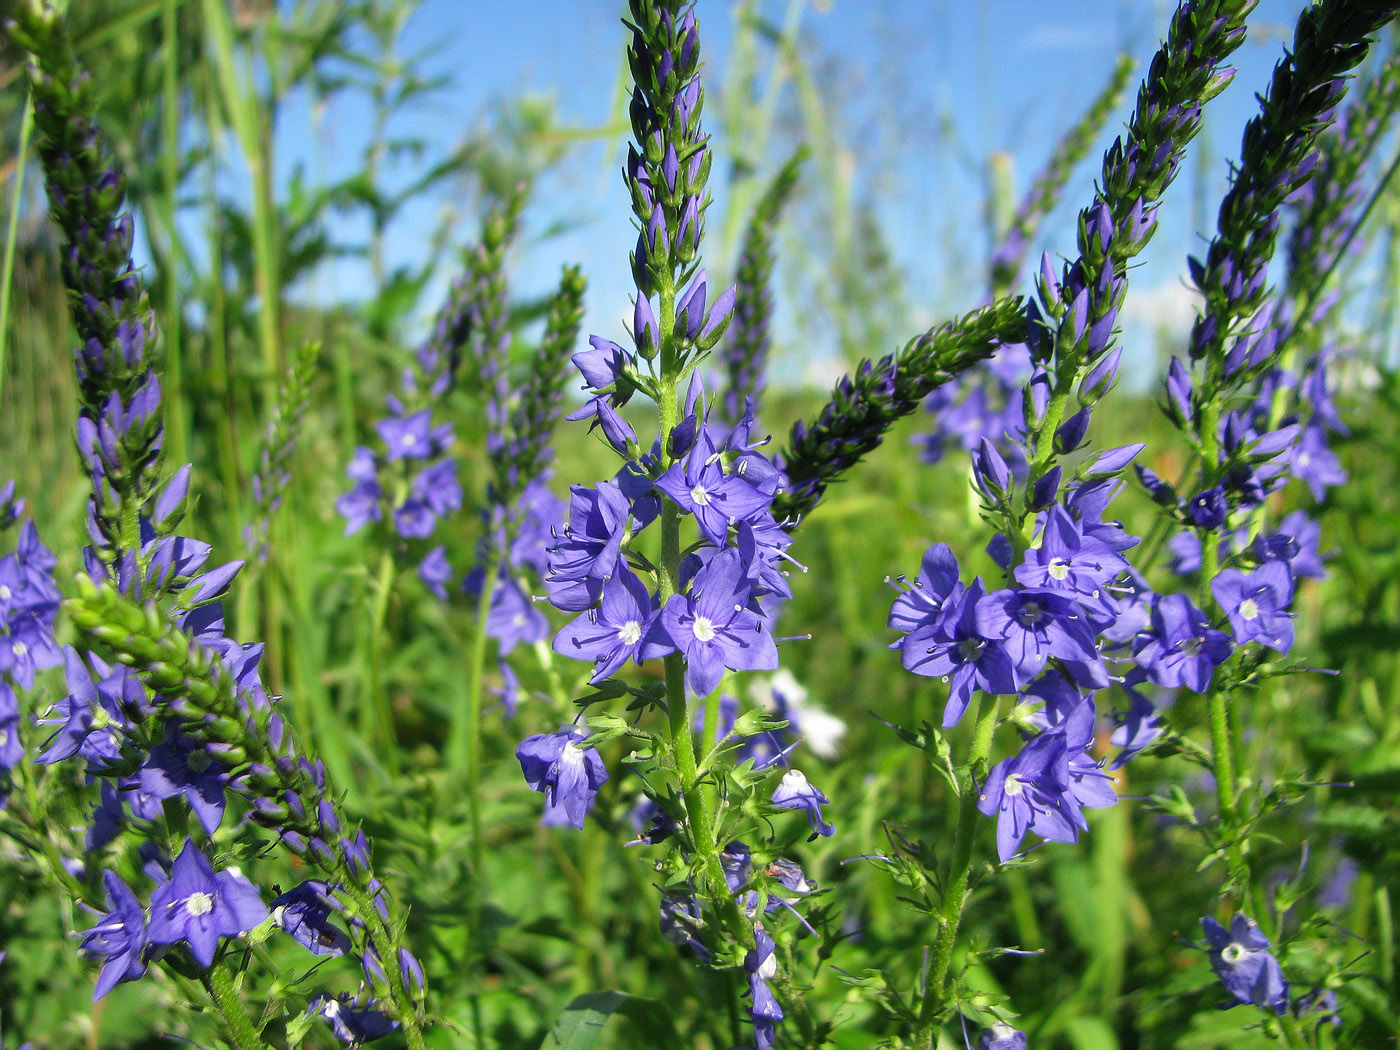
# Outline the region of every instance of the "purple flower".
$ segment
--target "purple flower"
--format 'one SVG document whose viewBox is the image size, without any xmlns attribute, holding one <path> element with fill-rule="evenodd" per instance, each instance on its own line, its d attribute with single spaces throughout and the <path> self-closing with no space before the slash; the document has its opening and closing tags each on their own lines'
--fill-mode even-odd
<svg viewBox="0 0 1400 1050">
<path fill-rule="evenodd" d="M 441 517 L 461 509 L 463 495 L 457 477 L 456 460 L 446 458 L 425 468 L 416 475 L 412 482 L 413 496 L 427 506 L 436 516 Z"/>
<path fill-rule="evenodd" d="M 1052 841 L 1073 842 L 1088 825 L 1081 808 L 1115 805 L 1117 798 L 1110 779 L 1086 753 L 1094 734 L 1095 710 L 1092 700 L 1084 700 L 1059 723 L 1027 743 L 1018 754 L 992 767 L 979 797 L 978 808 L 985 816 L 997 815 L 997 844 L 1000 859 L 1004 862 L 1015 854 L 1028 830 Z"/>
<path fill-rule="evenodd" d="M 1229 619 L 1238 645 L 1255 640 L 1282 653 L 1287 653 L 1294 642 L 1293 616 L 1287 611 L 1293 596 L 1293 583 L 1287 567 L 1282 561 L 1266 561 L 1250 574 L 1232 568 L 1221 571 L 1211 583 L 1212 594 Z"/>
<path fill-rule="evenodd" d="M 741 553 L 732 547 L 715 554 L 696 575 L 689 595 L 672 595 L 654 625 L 644 655 L 648 658 L 664 653 L 669 645 L 681 651 L 686 660 L 686 682 L 696 696 L 708 696 L 719 684 L 725 670 L 775 670 L 778 666 L 778 652 L 764 620 L 748 608 L 750 590 Z"/>
<path fill-rule="evenodd" d="M 346 933 L 329 920 L 334 905 L 327 885 L 323 880 L 305 880 L 273 900 L 271 912 L 274 922 L 315 955 L 340 956 L 350 951 L 351 943 Z"/>
<path fill-rule="evenodd" d="M 548 637 L 549 629 L 548 621 L 522 589 L 517 581 L 503 569 L 492 595 L 485 626 L 488 636 L 497 639 L 501 654 L 509 653 L 519 643 L 533 644 Z"/>
<path fill-rule="evenodd" d="M 112 870 L 103 871 L 103 878 L 110 910 L 99 917 L 98 924 L 86 932 L 80 948 L 84 952 L 106 958 L 93 993 L 94 1001 L 101 999 L 118 984 L 140 978 L 147 971 L 143 956 L 148 942 L 145 914 L 140 902 L 121 878 Z"/>
<path fill-rule="evenodd" d="M 1005 862 L 1015 855 L 1026 833 L 1033 829 L 1044 838 L 1065 842 L 1076 842 L 1078 831 L 1064 813 L 1064 805 L 1070 789 L 1068 756 L 1060 734 L 1046 733 L 1026 744 L 1020 752 L 993 767 L 979 795 L 978 808 L 985 816 L 997 816 L 997 846 L 1000 859 Z"/>
<path fill-rule="evenodd" d="M 352 1047 L 386 1036 L 399 1027 L 398 1022 L 391 1020 L 382 1012 L 371 1007 L 356 1005 L 353 997 L 346 993 L 334 997 L 319 995 L 312 999 L 306 1014 L 326 1019 L 338 1039 Z"/>
<path fill-rule="evenodd" d="M 1008 1025 L 997 1023 L 979 1033 L 976 1050 L 1026 1050 L 1028 1043 L 1026 1034 Z"/>
<path fill-rule="evenodd" d="M 783 777 L 771 798 L 772 803 L 780 808 L 805 810 L 813 831 L 812 840 L 819 835 L 828 837 L 835 833 L 835 826 L 825 819 L 821 807 L 831 800 L 811 784 L 803 773 L 796 769 L 790 769 Z"/>
<path fill-rule="evenodd" d="M 571 359 L 583 377 L 588 387 L 599 393 L 610 392 L 621 377 L 626 367 L 635 366 L 635 358 L 615 343 L 599 336 L 591 336 L 589 340 L 592 349 L 573 354 Z M 645 301 L 645 297 L 638 297 L 638 310 Z"/>
<path fill-rule="evenodd" d="M 1224 525 L 1228 516 L 1229 508 L 1223 488 L 1216 486 L 1198 493 L 1187 502 L 1185 510 L 1192 523 L 1199 529 L 1214 530 Z"/>
<path fill-rule="evenodd" d="M 407 416 L 395 415 L 382 420 L 376 425 L 380 438 L 385 443 L 387 459 L 391 461 L 404 458 L 417 459 L 428 459 L 440 452 L 452 441 L 452 429 L 450 423 L 433 429 L 430 424 L 430 410 L 425 409 Z"/>
<path fill-rule="evenodd" d="M 1027 587 L 1061 591 L 1076 599 L 1088 609 L 1108 610 L 1112 605 L 1105 592 L 1106 584 L 1128 568 L 1126 560 L 1108 544 L 1084 533 L 1081 526 L 1071 518 L 1067 510 L 1057 504 L 1047 514 L 1039 545 L 1027 551 L 1023 562 L 1015 572 L 1016 580 Z"/>
<path fill-rule="evenodd" d="M 767 509 L 772 504 L 772 496 L 763 493 L 737 474 L 726 474 L 721 455 L 708 433 L 702 433 L 683 463 L 675 463 L 657 480 L 656 486 L 684 511 L 695 515 L 701 533 L 715 546 L 722 546 L 727 542 L 729 526 Z"/>
<path fill-rule="evenodd" d="M 1010 694 L 1018 689 L 1018 681 L 1011 657 L 1001 642 L 987 637 L 978 629 L 976 611 L 983 594 L 983 583 L 979 577 L 967 589 L 957 582 L 944 602 L 941 613 L 929 623 L 910 632 L 899 644 L 904 667 L 918 675 L 949 678 L 950 690 L 943 717 L 943 728 L 950 728 L 960 720 L 975 688 L 993 695 Z"/>
<path fill-rule="evenodd" d="M 561 629 L 554 639 L 554 650 L 567 657 L 593 660 L 597 663 L 590 682 L 595 684 L 611 676 L 629 660 L 638 655 L 655 615 L 650 594 L 641 580 L 624 566 L 610 579 L 603 584 L 601 606 L 579 617 Z"/>
<path fill-rule="evenodd" d="M 1319 425 L 1308 425 L 1297 442 L 1292 446 L 1289 456 L 1291 473 L 1307 484 L 1314 499 L 1320 502 L 1324 497 L 1328 487 L 1343 484 L 1347 479 L 1347 473 L 1342 469 L 1338 457 L 1327 447 L 1325 430 Z"/>
<path fill-rule="evenodd" d="M 145 692 L 136 675 L 123 666 L 110 671 L 97 657 L 91 657 L 97 677 L 92 674 L 77 651 L 70 646 L 63 650 L 66 678 L 70 695 L 59 701 L 39 720 L 39 724 L 60 724 L 59 728 L 45 744 L 45 749 L 35 760 L 42 764 L 51 764 L 81 754 L 95 772 L 119 758 L 123 733 L 128 725 L 126 709 L 138 710 L 145 707 Z"/>
<path fill-rule="evenodd" d="M 1289 987 L 1276 958 L 1268 951 L 1270 944 L 1255 922 L 1238 912 L 1233 918 L 1228 931 L 1212 917 L 1202 918 L 1202 925 L 1207 941 L 1211 965 L 1227 991 L 1240 1003 L 1248 1003 L 1281 1015 L 1287 1010 Z"/>
<path fill-rule="evenodd" d="M 246 933 L 267 918 L 268 912 L 255 887 L 245 877 L 233 870 L 215 872 L 208 858 L 189 839 L 172 866 L 169 880 L 156 887 L 151 896 L 149 938 L 152 944 L 187 944 L 196 962 L 205 969 L 211 965 L 221 937 Z"/>
<path fill-rule="evenodd" d="M 347 468 L 347 472 L 354 482 L 353 489 L 339 497 L 336 504 L 336 511 L 346 519 L 346 535 L 352 534 L 368 523 L 382 520 L 383 514 L 382 504 L 383 493 L 378 481 L 378 467 L 374 454 L 368 447 L 359 446 Z"/>
<path fill-rule="evenodd" d="M 1280 560 L 1287 565 L 1293 577 L 1321 578 L 1326 574 L 1318 549 L 1321 526 L 1301 509 L 1288 515 L 1280 522 L 1276 531 L 1267 535 L 1260 535 L 1254 542 L 1252 550 L 1261 561 Z"/>
<path fill-rule="evenodd" d="M 587 735 L 576 725 L 558 733 L 531 735 L 515 751 L 529 788 L 545 794 L 545 808 L 541 823 L 547 826 L 570 824 L 582 830 L 585 817 L 599 788 L 608 781 L 609 775 L 597 750 L 580 748 L 576 744 Z"/>
<path fill-rule="evenodd" d="M 1155 706 L 1132 686 L 1141 683 L 1140 678 L 1135 684 L 1134 677 L 1143 674 L 1139 669 L 1130 674 L 1122 685 L 1129 698 L 1128 710 L 1114 717 L 1117 725 L 1109 741 L 1122 749 L 1109 767 L 1115 770 L 1121 768 L 1140 752 L 1158 739 L 1163 734 L 1164 726 Z"/>
<path fill-rule="evenodd" d="M 781 1006 L 773 994 L 767 982 L 777 975 L 777 962 L 774 941 L 761 924 L 755 924 L 755 947 L 746 954 L 744 965 L 749 980 L 750 1012 L 754 1028 L 755 1050 L 763 1050 L 774 1046 L 774 1027 L 785 1016 Z"/>
<path fill-rule="evenodd" d="M 920 572 L 914 584 L 901 592 L 892 605 L 887 626 L 906 634 L 934 622 L 943 610 L 945 603 L 959 582 L 959 568 L 955 557 L 946 543 L 938 543 L 929 548 L 923 557 Z"/>
<path fill-rule="evenodd" d="M 1046 589 L 1009 589 L 991 593 L 976 602 L 976 627 L 983 637 L 1000 641 L 1006 648 L 1022 682 L 1028 682 L 1043 669 L 1049 657 L 1054 656 L 1060 659 L 1078 683 L 1086 687 L 1103 688 L 1109 683 L 1096 647 L 1094 634 L 1079 603 L 1063 593 Z"/>
<path fill-rule="evenodd" d="M 628 499 L 615 481 L 604 481 L 594 489 L 572 486 L 568 522 L 558 540 L 547 552 L 549 570 L 546 580 L 552 604 L 564 611 L 579 612 L 591 606 L 600 596 L 602 583 L 615 572 L 631 509 Z"/>
<path fill-rule="evenodd" d="M 225 807 L 225 777 L 209 753 L 198 740 L 182 733 L 173 722 L 167 722 L 162 743 L 153 747 L 139 774 L 138 782 L 142 792 L 154 799 L 161 800 L 183 795 L 207 833 L 212 834 L 221 822 Z"/>
<path fill-rule="evenodd" d="M 1135 658 L 1154 684 L 1169 687 L 1187 687 L 1198 693 L 1205 693 L 1209 688 L 1214 669 L 1230 655 L 1233 648 L 1229 635 L 1210 627 L 1207 618 L 1183 593 L 1159 597 L 1152 612 L 1151 629 L 1135 654 Z"/>
<path fill-rule="evenodd" d="M 0 771 L 12 769 L 22 761 L 25 751 L 19 735 L 19 710 L 18 699 L 14 691 L 7 682 L 0 680 Z M 4 794 L 0 794 L 0 807 L 3 807 Z"/>
<path fill-rule="evenodd" d="M 446 557 L 445 547 L 440 545 L 432 549 L 421 561 L 418 570 L 419 577 L 428 588 L 441 600 L 447 600 L 446 585 L 452 580 L 452 571 Z"/>
<path fill-rule="evenodd" d="M 0 672 L 8 672 L 15 682 L 26 689 L 32 688 L 38 671 L 54 667 L 62 662 L 62 653 L 53 636 L 53 617 L 43 613 L 26 611 L 13 616 L 8 623 L 8 636 L 0 634 Z"/>
</svg>

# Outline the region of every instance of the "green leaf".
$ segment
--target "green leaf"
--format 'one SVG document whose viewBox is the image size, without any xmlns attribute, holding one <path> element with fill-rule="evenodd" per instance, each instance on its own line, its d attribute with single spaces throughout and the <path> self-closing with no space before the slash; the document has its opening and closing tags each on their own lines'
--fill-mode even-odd
<svg viewBox="0 0 1400 1050">
<path fill-rule="evenodd" d="M 1076 1050 L 1119 1050 L 1119 1044 L 1112 1030 L 1102 1018 L 1086 1016 L 1079 1016 L 1069 1021 L 1066 1026 L 1066 1033 L 1070 1042 Z"/>
<path fill-rule="evenodd" d="M 541 1050 L 590 1050 L 597 1044 L 607 1020 L 615 1013 L 631 1014 L 644 1014 L 649 1001 L 615 991 L 584 993 L 575 998 L 556 1020 L 541 1045 Z"/>
</svg>

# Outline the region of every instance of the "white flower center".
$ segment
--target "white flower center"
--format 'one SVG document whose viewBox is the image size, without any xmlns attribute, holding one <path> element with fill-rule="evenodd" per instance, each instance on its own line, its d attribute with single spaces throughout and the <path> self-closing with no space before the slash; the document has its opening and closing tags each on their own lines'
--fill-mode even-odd
<svg viewBox="0 0 1400 1050">
<path fill-rule="evenodd" d="M 635 645 L 640 640 L 641 634 L 641 624 L 637 621 L 634 620 L 624 623 L 617 633 L 617 637 L 625 644 L 629 646 Z"/>
<path fill-rule="evenodd" d="M 1049 564 L 1047 570 L 1050 577 L 1058 581 L 1062 581 L 1066 579 L 1069 574 L 1070 566 L 1068 560 L 1061 558 L 1055 558 Z"/>
<path fill-rule="evenodd" d="M 11 598 L 13 593 L 11 589 L 6 585 L 0 584 L 0 600 L 7 600 Z"/>
<path fill-rule="evenodd" d="M 1232 965 L 1238 962 L 1248 953 L 1248 949 L 1237 942 L 1231 942 L 1222 950 L 1221 955 L 1222 961 Z"/>
<path fill-rule="evenodd" d="M 702 616 L 696 616 L 692 627 L 693 635 L 698 641 L 705 642 L 713 640 L 716 634 L 715 626 L 709 618 Z"/>
<path fill-rule="evenodd" d="M 4 747 L 8 742 L 10 738 L 9 730 L 0 729 L 0 747 Z"/>
<path fill-rule="evenodd" d="M 1011 797 L 1016 797 L 1021 795 L 1027 786 L 1027 782 L 1017 774 L 1012 774 L 1005 779 L 1004 786 L 1004 794 Z"/>
<path fill-rule="evenodd" d="M 25 642 L 21 641 L 15 641 L 12 645 L 12 653 L 17 657 L 22 658 L 28 654 L 29 648 Z"/>
<path fill-rule="evenodd" d="M 1247 598 L 1239 605 L 1239 612 L 1242 618 L 1246 620 L 1253 620 L 1259 617 L 1260 611 L 1258 603 L 1253 598 Z"/>
<path fill-rule="evenodd" d="M 1299 454 L 1298 459 L 1298 465 L 1301 467 L 1306 467 L 1310 464 L 1311 458 L 1309 453 L 1304 452 Z"/>
<path fill-rule="evenodd" d="M 791 769 L 784 775 L 781 784 L 782 789 L 793 792 L 803 792 L 809 790 L 810 786 L 805 774 L 796 769 Z"/>
<path fill-rule="evenodd" d="M 583 751 L 570 741 L 565 743 L 559 759 L 560 766 L 566 766 L 574 770 L 582 769 L 584 765 Z"/>
<path fill-rule="evenodd" d="M 412 432 L 404 434 L 401 440 L 402 447 L 412 447 L 416 442 L 416 437 Z"/>
<path fill-rule="evenodd" d="M 690 496 L 693 502 L 698 505 L 705 506 L 709 505 L 709 495 L 705 487 L 697 484 L 690 491 Z"/>
<path fill-rule="evenodd" d="M 763 980 L 769 980 L 776 976 L 778 967 L 777 968 L 776 953 L 772 952 L 759 964 L 754 975 Z"/>
<path fill-rule="evenodd" d="M 185 909 L 188 915 L 197 917 L 209 914 L 213 909 L 213 898 L 211 894 L 201 891 L 197 891 L 189 895 L 185 902 Z"/>
<path fill-rule="evenodd" d="M 512 620 L 513 626 L 520 627 L 525 625 L 527 621 L 527 616 L 523 613 L 517 613 Z"/>
</svg>

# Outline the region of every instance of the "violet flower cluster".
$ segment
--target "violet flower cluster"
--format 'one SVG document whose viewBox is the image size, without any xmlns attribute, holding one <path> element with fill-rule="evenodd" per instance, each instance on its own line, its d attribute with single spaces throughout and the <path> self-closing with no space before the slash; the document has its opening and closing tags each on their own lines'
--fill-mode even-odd
<svg viewBox="0 0 1400 1050">
<path fill-rule="evenodd" d="M 0 558 L 0 808 L 4 808 L 9 792 L 9 776 L 25 756 L 21 730 L 21 708 L 19 691 L 33 688 L 37 673 L 60 664 L 62 655 L 53 633 L 61 596 L 53 577 L 56 559 L 42 542 L 32 519 L 24 519 L 15 538 L 15 548 Z M 26 502 L 15 496 L 15 481 L 9 481 L 0 491 L 0 538 L 6 535 L 21 520 Z"/>
<path fill-rule="evenodd" d="M 390 933 L 387 894 L 370 870 L 368 841 L 345 823 L 327 790 L 322 765 L 300 753 L 258 674 L 263 646 L 243 644 L 227 635 L 220 601 L 243 563 L 210 566 L 211 546 L 177 534 L 189 491 L 190 467 L 180 468 L 160 487 L 161 403 L 148 337 L 154 328 L 130 260 L 130 219 L 116 213 L 122 198 L 122 176 L 104 159 L 92 120 L 89 80 L 75 69 L 61 21 L 47 7 L 22 6 L 10 31 L 34 54 L 31 71 L 46 177 L 66 241 L 64 271 L 81 337 L 79 447 L 91 481 L 90 536 L 69 610 L 78 646 L 9 642 L 6 672 L 27 688 L 41 665 L 63 662 L 69 692 L 37 718 L 52 729 L 35 762 L 76 766 L 98 790 L 81 864 L 104 865 L 108 908 L 83 940 L 84 952 L 104 960 L 96 995 L 143 975 L 150 964 L 173 953 L 196 971 L 221 968 L 226 940 L 248 934 L 270 914 L 257 887 L 191 838 L 171 842 L 166 807 L 180 800 L 209 840 L 231 815 L 276 831 L 281 843 L 337 880 L 325 892 L 357 931 L 366 977 L 416 1029 L 417 1011 L 409 974 L 417 968 Z M 41 625 L 50 633 L 57 590 L 43 580 L 55 563 L 27 526 L 19 551 L 3 564 L 4 615 L 15 639 Z M 152 887 L 140 895 L 115 870 L 133 840 L 140 841 L 141 875 Z M 5 519 L 14 518 L 7 489 Z"/>
</svg>

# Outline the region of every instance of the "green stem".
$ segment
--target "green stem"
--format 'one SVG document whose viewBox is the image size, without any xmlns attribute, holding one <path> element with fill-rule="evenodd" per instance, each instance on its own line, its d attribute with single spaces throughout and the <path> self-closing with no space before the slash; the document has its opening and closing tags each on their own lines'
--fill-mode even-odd
<svg viewBox="0 0 1400 1050">
<path fill-rule="evenodd" d="M 216 961 L 203 978 L 203 982 L 215 1004 L 236 1050 L 267 1050 L 267 1046 L 262 1040 L 249 1018 L 234 986 L 232 974 L 222 961 Z"/>
<path fill-rule="evenodd" d="M 1298 1019 L 1290 1014 L 1286 1014 L 1279 1020 L 1285 1044 L 1292 1050 L 1307 1050 L 1307 1042 Z"/>
<path fill-rule="evenodd" d="M 410 1050 L 427 1050 L 422 1033 L 422 1022 L 400 969 L 397 949 L 398 943 L 376 908 L 368 892 L 352 879 L 347 879 L 339 891 L 349 897 L 357 917 L 365 924 L 369 941 L 374 946 L 382 961 L 384 974 L 389 986 L 389 999 L 394 1019 L 398 1020 Z"/>
<path fill-rule="evenodd" d="M 23 184 L 33 123 L 32 106 L 27 97 L 23 107 L 10 213 L 5 236 L 3 260 L 0 264 L 0 392 L 2 392 L 6 369 L 7 350 L 9 341 L 9 317 L 19 217 L 22 202 Z"/>
<path fill-rule="evenodd" d="M 733 894 L 729 892 L 714 834 L 715 819 L 709 795 L 699 783 L 689 704 L 686 697 L 684 658 L 677 652 L 664 657 L 668 724 L 671 748 L 690 827 L 693 848 L 709 883 L 710 897 L 718 906 L 724 924 L 742 945 L 752 945 L 753 930 L 743 920 Z M 659 587 L 659 599 L 661 607 L 680 590 L 680 515 L 677 506 L 666 499 L 662 506 Z M 678 422 L 677 377 L 664 370 L 659 403 L 661 448 L 668 448 L 670 433 Z M 662 288 L 660 296 L 662 333 L 670 333 L 674 322 L 674 293 Z M 669 363 L 670 339 L 662 339 L 663 370 Z"/>
<path fill-rule="evenodd" d="M 396 732 L 391 710 L 383 691 L 382 656 L 384 628 L 395 572 L 393 553 L 387 550 L 382 555 L 374 584 L 373 601 L 370 623 L 369 666 L 369 695 L 360 712 L 360 727 L 362 736 L 368 741 L 377 733 L 380 737 L 381 753 L 390 775 L 397 775 L 399 766 Z"/>
<path fill-rule="evenodd" d="M 475 1043 L 478 1048 L 486 1045 L 479 1004 L 477 977 L 480 968 L 481 946 L 479 935 L 482 929 L 480 892 L 484 860 L 480 811 L 480 777 L 481 755 L 479 732 L 481 721 L 488 636 L 486 626 L 497 573 L 497 562 L 488 556 L 483 567 L 482 584 L 478 598 L 468 673 L 468 689 L 465 707 L 456 712 L 448 747 L 448 767 L 453 773 L 464 771 L 468 808 L 470 877 L 467 881 L 467 899 L 464 903 L 469 934 L 465 959 Z M 449 777 L 445 783 L 451 783 L 456 777 Z"/>
<path fill-rule="evenodd" d="M 995 700 L 978 693 L 972 702 L 972 716 L 975 728 L 968 763 L 969 776 L 961 786 L 957 821 L 947 870 L 943 885 L 944 891 L 928 980 L 921 999 L 919 1017 L 919 1038 L 931 1047 L 936 1045 L 937 1029 L 944 1019 L 948 986 L 954 949 L 967 896 L 972 864 L 972 846 L 976 828 L 978 794 L 976 783 L 983 778 L 996 724 L 998 706 Z"/>
<path fill-rule="evenodd" d="M 1213 690 L 1207 699 L 1212 747 L 1212 769 L 1216 784 L 1217 804 L 1220 816 L 1221 836 L 1230 877 L 1238 886 L 1239 900 L 1253 911 L 1255 921 L 1262 923 L 1268 918 L 1253 882 L 1249 862 L 1239 838 L 1239 825 L 1237 803 L 1238 786 L 1235 745 L 1226 694 Z"/>
</svg>

